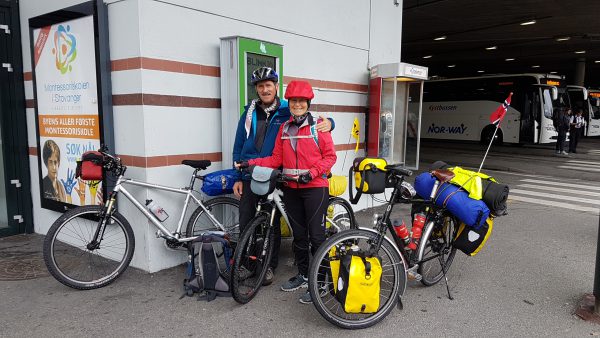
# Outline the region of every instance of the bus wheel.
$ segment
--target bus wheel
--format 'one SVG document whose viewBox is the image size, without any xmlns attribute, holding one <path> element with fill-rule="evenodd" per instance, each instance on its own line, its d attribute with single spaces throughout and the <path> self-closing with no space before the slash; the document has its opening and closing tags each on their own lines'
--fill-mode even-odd
<svg viewBox="0 0 600 338">
<path fill-rule="evenodd" d="M 486 145 L 490 143 L 490 142 L 493 136 L 494 140 L 493 144 L 497 145 L 501 145 L 503 142 L 503 137 L 502 130 L 500 129 L 499 128 L 494 137 L 494 130 L 497 128 L 493 125 L 487 125 L 483 130 L 481 136 L 481 143 Z"/>
</svg>

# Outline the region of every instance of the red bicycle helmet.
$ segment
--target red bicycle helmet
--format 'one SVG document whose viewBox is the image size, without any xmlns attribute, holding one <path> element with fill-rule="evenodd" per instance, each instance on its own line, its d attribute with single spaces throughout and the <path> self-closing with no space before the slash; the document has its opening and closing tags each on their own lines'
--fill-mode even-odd
<svg viewBox="0 0 600 338">
<path fill-rule="evenodd" d="M 315 97 L 311 85 L 307 81 L 293 80 L 288 85 L 286 89 L 285 96 L 284 94 L 285 99 L 296 98 L 302 98 L 307 100 L 311 100 Z"/>
</svg>

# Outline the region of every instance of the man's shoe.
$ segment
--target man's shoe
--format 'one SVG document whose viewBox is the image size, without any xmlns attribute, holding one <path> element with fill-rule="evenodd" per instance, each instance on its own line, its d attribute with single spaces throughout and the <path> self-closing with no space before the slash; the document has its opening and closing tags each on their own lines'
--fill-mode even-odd
<svg viewBox="0 0 600 338">
<path fill-rule="evenodd" d="M 554 152 L 558 155 L 562 153 L 561 152 L 557 150 L 557 151 Z"/>
<path fill-rule="evenodd" d="M 308 286 L 308 278 L 300 274 L 297 275 L 291 278 L 285 283 L 281 286 L 281 290 L 287 292 L 289 292 L 297 290 L 301 288 L 307 288 Z"/>
<path fill-rule="evenodd" d="M 251 271 L 244 266 L 240 266 L 238 270 L 238 280 L 241 281 L 245 280 L 254 276 L 254 272 L 252 271 Z"/>
<path fill-rule="evenodd" d="M 568 152 L 564 151 L 562 151 L 563 156 L 564 155 L 567 155 L 568 157 Z"/>
<path fill-rule="evenodd" d="M 299 298 L 299 302 L 303 304 L 312 304 L 313 302 L 309 291 L 307 291 L 302 295 L 303 296 Z"/>
<path fill-rule="evenodd" d="M 272 268 L 270 267 L 268 267 L 262 285 L 265 286 L 272 284 L 274 276 L 274 273 Z"/>
</svg>

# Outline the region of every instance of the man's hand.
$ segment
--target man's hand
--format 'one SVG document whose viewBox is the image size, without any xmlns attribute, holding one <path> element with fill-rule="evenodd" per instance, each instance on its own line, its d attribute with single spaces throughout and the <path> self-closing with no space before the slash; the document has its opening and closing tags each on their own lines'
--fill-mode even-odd
<svg viewBox="0 0 600 338">
<path fill-rule="evenodd" d="M 237 181 L 239 182 L 235 182 L 233 188 L 234 195 L 238 198 L 241 198 L 243 188 L 243 184 L 242 181 Z"/>
<path fill-rule="evenodd" d="M 312 179 L 312 177 L 309 171 L 298 176 L 298 180 L 297 178 L 298 183 L 304 184 L 309 183 Z"/>
<path fill-rule="evenodd" d="M 331 121 L 323 115 L 321 113 L 318 117 L 322 119 L 322 122 L 318 123 L 316 126 L 317 131 L 323 132 L 327 132 L 331 131 Z"/>
<path fill-rule="evenodd" d="M 239 170 L 244 169 L 249 167 L 249 165 L 248 161 L 243 161 L 239 162 L 235 162 L 234 167 Z"/>
</svg>

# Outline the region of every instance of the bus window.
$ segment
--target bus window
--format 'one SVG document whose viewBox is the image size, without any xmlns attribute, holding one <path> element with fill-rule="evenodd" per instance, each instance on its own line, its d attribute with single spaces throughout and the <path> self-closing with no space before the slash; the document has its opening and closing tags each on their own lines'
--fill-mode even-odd
<svg viewBox="0 0 600 338">
<path fill-rule="evenodd" d="M 548 118 L 552 118 L 553 116 L 553 107 L 551 94 L 549 89 L 542 89 L 543 91 L 543 112 L 545 117 Z"/>
</svg>

